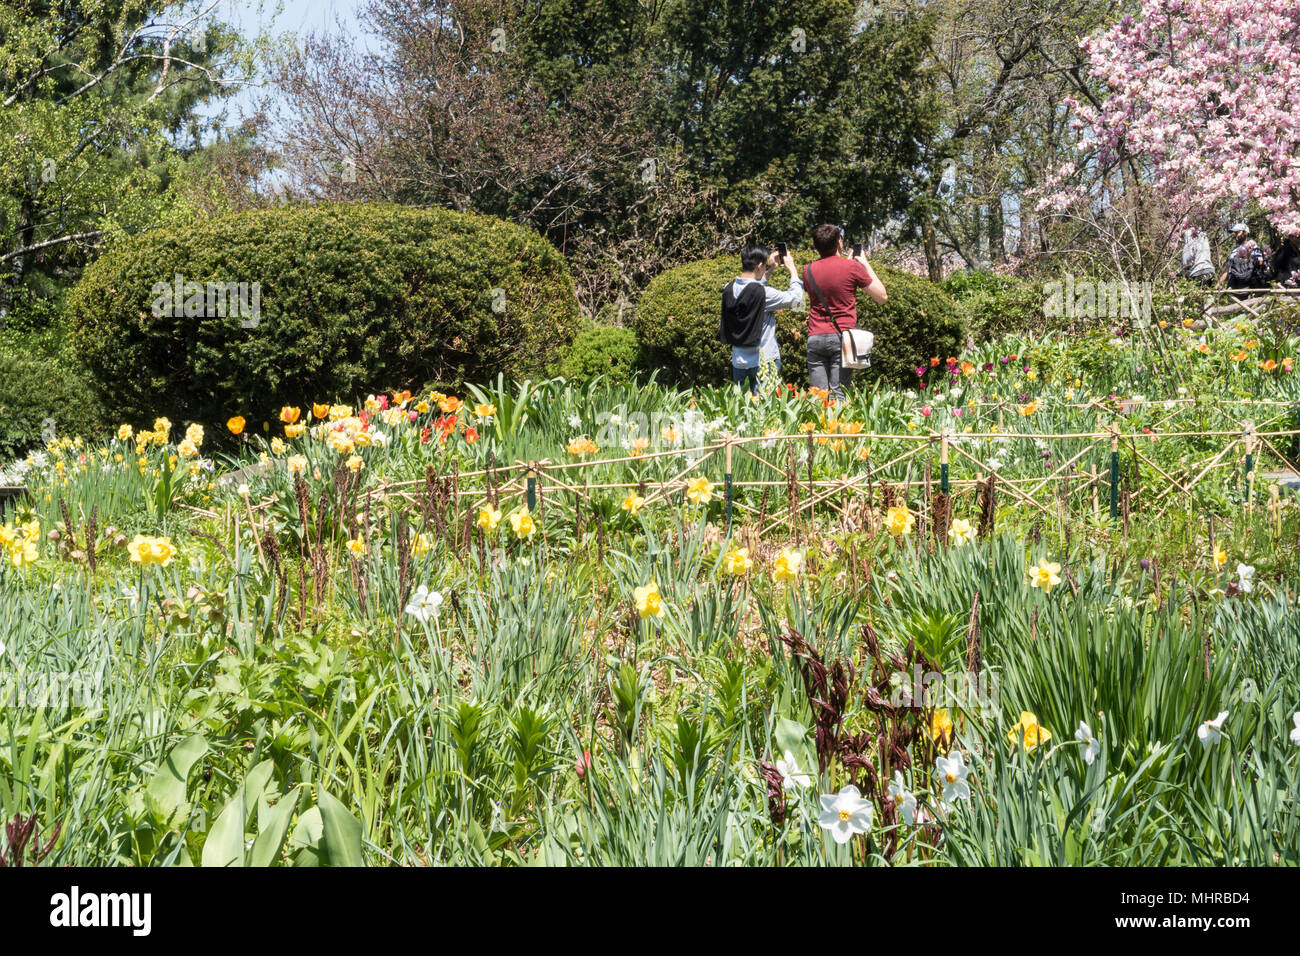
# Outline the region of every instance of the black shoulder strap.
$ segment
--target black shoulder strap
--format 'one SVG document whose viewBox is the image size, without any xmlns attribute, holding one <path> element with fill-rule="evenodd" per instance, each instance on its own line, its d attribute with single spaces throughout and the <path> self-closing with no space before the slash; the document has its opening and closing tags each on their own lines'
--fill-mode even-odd
<svg viewBox="0 0 1300 956">
<path fill-rule="evenodd" d="M 811 273 L 811 263 L 804 266 L 804 277 L 805 283 L 809 285 L 815 295 L 836 329 L 837 333 L 843 334 L 834 316 Z"/>
</svg>

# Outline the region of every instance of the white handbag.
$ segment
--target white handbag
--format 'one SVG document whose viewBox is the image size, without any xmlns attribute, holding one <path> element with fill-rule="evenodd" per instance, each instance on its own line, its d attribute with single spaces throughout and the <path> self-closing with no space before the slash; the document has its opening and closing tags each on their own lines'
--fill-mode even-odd
<svg viewBox="0 0 1300 956">
<path fill-rule="evenodd" d="M 870 353 L 874 344 L 874 337 L 872 333 L 865 330 L 855 328 L 841 331 L 841 367 L 847 369 L 858 369 L 867 368 L 871 366 Z"/>
</svg>

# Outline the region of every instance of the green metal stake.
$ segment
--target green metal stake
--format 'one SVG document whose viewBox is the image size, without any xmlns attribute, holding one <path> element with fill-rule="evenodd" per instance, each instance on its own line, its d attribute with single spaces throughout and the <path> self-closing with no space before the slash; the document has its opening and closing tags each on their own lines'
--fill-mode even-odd
<svg viewBox="0 0 1300 956">
<path fill-rule="evenodd" d="M 533 513 L 536 509 L 536 473 L 534 469 L 530 468 L 527 473 L 527 502 L 529 513 Z"/>
<path fill-rule="evenodd" d="M 724 438 L 725 444 L 724 454 L 725 462 L 725 475 L 724 479 L 725 495 L 725 508 L 726 530 L 730 535 L 732 520 L 733 496 L 732 484 L 733 474 L 732 438 L 729 432 Z"/>
<path fill-rule="evenodd" d="M 1119 425 L 1116 423 L 1111 426 L 1112 433 L 1111 450 L 1111 460 L 1110 515 L 1112 519 L 1118 518 L 1119 514 Z"/>
<path fill-rule="evenodd" d="M 941 492 L 946 495 L 949 493 L 949 441 L 950 429 L 946 428 L 941 432 L 940 465 L 940 480 Z"/>
<path fill-rule="evenodd" d="M 1245 422 L 1243 430 L 1243 436 L 1247 451 L 1245 458 L 1246 495 L 1246 507 L 1248 512 L 1253 511 L 1253 493 L 1255 462 L 1255 449 L 1257 441 L 1254 435 L 1254 422 Z"/>
</svg>

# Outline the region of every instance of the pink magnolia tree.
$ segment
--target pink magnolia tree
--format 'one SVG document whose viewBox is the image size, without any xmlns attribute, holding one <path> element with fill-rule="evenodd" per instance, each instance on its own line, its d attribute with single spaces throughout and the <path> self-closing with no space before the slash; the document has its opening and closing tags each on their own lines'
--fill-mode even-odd
<svg viewBox="0 0 1300 956">
<path fill-rule="evenodd" d="M 1140 13 L 1127 15 L 1108 30 L 1082 41 L 1093 79 L 1103 84 L 1105 99 L 1068 102 L 1081 135 L 1079 147 L 1085 159 L 1068 172 L 1079 173 L 1086 166 L 1113 169 L 1134 159 L 1135 178 L 1147 182 L 1179 216 L 1204 218 L 1213 211 L 1255 202 L 1275 229 L 1284 234 L 1300 232 L 1300 2 L 1290 0 L 1142 0 Z M 1046 205 L 1067 208 L 1072 198 L 1068 189 L 1047 197 Z"/>
</svg>

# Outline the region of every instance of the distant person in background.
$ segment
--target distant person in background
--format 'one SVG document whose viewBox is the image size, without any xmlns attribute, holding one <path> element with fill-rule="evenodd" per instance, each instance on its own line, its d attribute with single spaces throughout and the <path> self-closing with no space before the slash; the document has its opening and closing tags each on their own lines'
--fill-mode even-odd
<svg viewBox="0 0 1300 956">
<path fill-rule="evenodd" d="M 1214 284 L 1215 274 L 1211 256 L 1209 237 L 1202 229 L 1190 228 L 1183 233 L 1183 246 L 1181 258 L 1181 268 L 1178 274 L 1185 278 L 1210 286 Z"/>
<path fill-rule="evenodd" d="M 881 305 L 887 298 L 885 287 L 870 266 L 865 254 L 854 257 L 844 257 L 843 233 L 837 225 L 819 225 L 812 231 L 813 245 L 821 258 L 803 268 L 803 279 L 810 296 L 807 349 L 810 384 L 816 388 L 828 391 L 836 402 L 843 401 L 853 371 L 841 368 L 841 332 L 857 326 L 856 290 L 863 287 L 874 302 Z"/>
<path fill-rule="evenodd" d="M 1233 237 L 1235 245 L 1228 258 L 1225 271 L 1218 281 L 1220 285 L 1226 284 L 1227 289 L 1256 289 L 1265 287 L 1267 283 L 1267 269 L 1263 250 L 1259 246 L 1250 236 L 1246 223 L 1239 222 L 1230 227 L 1229 231 Z"/>
<path fill-rule="evenodd" d="M 741 251 L 742 273 L 723 289 L 720 340 L 732 347 L 732 374 L 734 383 L 748 383 L 751 394 L 757 394 L 759 383 L 759 368 L 764 363 L 772 363 L 780 372 L 780 355 L 776 337 L 776 310 L 793 308 L 803 302 L 804 292 L 791 256 L 787 255 L 782 263 L 778 254 L 758 245 L 747 245 Z M 769 265 L 786 268 L 790 276 L 790 287 L 787 292 L 767 286 L 766 279 Z"/>
<path fill-rule="evenodd" d="M 1300 233 L 1293 233 L 1284 238 L 1274 255 L 1272 263 L 1273 281 L 1286 288 L 1295 288 L 1300 287 Z"/>
</svg>

